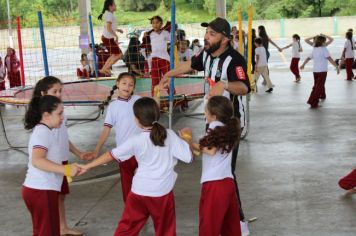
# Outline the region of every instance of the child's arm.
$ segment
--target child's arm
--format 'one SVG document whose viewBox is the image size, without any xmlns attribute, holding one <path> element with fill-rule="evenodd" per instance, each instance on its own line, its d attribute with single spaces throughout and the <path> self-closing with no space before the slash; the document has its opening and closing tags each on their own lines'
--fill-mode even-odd
<svg viewBox="0 0 356 236">
<path fill-rule="evenodd" d="M 257 67 L 259 60 L 260 59 L 259 54 L 254 55 L 256 56 L 256 61 L 255 66 L 256 64 L 255 68 L 255 72 L 258 72 L 258 67 Z"/>
<path fill-rule="evenodd" d="M 301 70 L 303 70 L 305 65 L 311 60 L 309 57 L 308 57 L 300 67 Z"/>
<path fill-rule="evenodd" d="M 80 151 L 69 139 L 69 148 L 70 152 L 71 152 L 76 156 L 82 160 L 90 160 L 94 158 L 93 154 L 90 152 L 84 152 Z"/>
<path fill-rule="evenodd" d="M 282 50 L 286 49 L 292 46 L 292 43 L 288 45 L 280 49 Z"/>
<path fill-rule="evenodd" d="M 314 40 L 314 37 L 308 37 L 310 38 L 306 38 L 305 41 L 308 45 L 313 46 L 313 44 L 314 44 L 312 40 Z"/>
<path fill-rule="evenodd" d="M 274 46 L 281 52 L 281 48 L 274 42 L 269 38 L 268 37 L 269 42 Z"/>
<path fill-rule="evenodd" d="M 321 35 L 327 38 L 327 40 L 325 44 L 325 46 L 327 46 L 331 44 L 331 43 L 335 40 L 331 37 L 323 34 Z"/>
<path fill-rule="evenodd" d="M 98 141 L 95 149 L 94 152 L 95 157 L 97 157 L 102 147 L 106 141 L 110 133 L 111 129 L 110 127 L 106 126 L 104 126 L 104 127 Z"/>
<path fill-rule="evenodd" d="M 327 58 L 330 63 L 335 66 L 336 70 L 337 70 L 337 74 L 341 73 L 340 72 L 340 70 L 338 66 L 334 60 L 330 57 Z"/>
<path fill-rule="evenodd" d="M 48 159 L 47 158 L 47 151 L 42 149 L 37 148 L 32 150 L 32 164 L 34 167 L 44 171 L 51 172 L 59 173 L 61 174 L 65 174 L 65 169 L 64 165 L 55 163 Z M 71 171 L 70 176 L 74 176 L 78 173 L 79 169 L 77 165 L 75 164 L 71 164 L 70 166 Z"/>
<path fill-rule="evenodd" d="M 93 161 L 89 163 L 84 165 L 78 164 L 78 165 L 81 169 L 80 173 L 78 174 L 80 175 L 86 172 L 90 169 L 94 167 L 102 165 L 107 163 L 113 160 L 112 156 L 111 156 L 110 152 L 106 152 L 106 153 L 99 157 Z"/>
<path fill-rule="evenodd" d="M 344 59 L 345 58 L 346 48 L 344 48 L 341 56 L 341 59 Z"/>
</svg>

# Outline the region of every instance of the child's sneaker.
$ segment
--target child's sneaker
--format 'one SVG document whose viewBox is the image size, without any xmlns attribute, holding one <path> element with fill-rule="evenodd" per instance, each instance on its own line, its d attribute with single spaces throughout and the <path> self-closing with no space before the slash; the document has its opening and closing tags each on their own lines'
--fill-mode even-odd
<svg viewBox="0 0 356 236">
<path fill-rule="evenodd" d="M 240 221 L 241 233 L 242 236 L 248 236 L 250 232 L 249 231 L 248 227 L 248 223 L 243 221 Z"/>
</svg>

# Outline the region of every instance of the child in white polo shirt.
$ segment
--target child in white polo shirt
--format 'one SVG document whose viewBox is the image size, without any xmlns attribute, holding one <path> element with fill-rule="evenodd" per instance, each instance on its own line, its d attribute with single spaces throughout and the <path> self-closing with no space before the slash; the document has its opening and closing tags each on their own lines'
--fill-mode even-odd
<svg viewBox="0 0 356 236">
<path fill-rule="evenodd" d="M 175 207 L 173 189 L 177 176 L 174 168 L 179 160 L 188 163 L 192 161 L 192 154 L 188 143 L 179 137 L 171 129 L 166 129 L 158 123 L 160 116 L 160 110 L 156 101 L 151 98 L 145 97 L 136 101 L 133 107 L 136 122 L 142 129 L 141 133 L 130 138 L 110 152 L 108 152 L 92 162 L 86 165 L 81 165 L 84 171 L 97 166 L 115 160 L 119 162 L 127 160 L 131 156 L 135 155 L 138 165 L 137 171 L 134 176 L 131 191 L 128 195 L 122 217 L 114 235 L 138 235 L 150 215 L 153 220 L 156 236 L 176 236 Z"/>
<path fill-rule="evenodd" d="M 261 75 L 262 75 L 266 82 L 266 84 L 268 88 L 265 92 L 269 93 L 273 91 L 273 86 L 271 81 L 269 77 L 268 69 L 267 56 L 266 50 L 263 46 L 261 38 L 256 38 L 254 41 L 256 48 L 255 50 L 256 62 L 254 77 L 255 84 L 256 88 L 255 91 L 257 91 L 257 82 L 260 76 Z"/>
<path fill-rule="evenodd" d="M 338 66 L 335 62 L 331 57 L 326 47 L 326 37 L 323 35 L 319 35 L 315 37 L 313 50 L 309 57 L 303 63 L 300 68 L 303 70 L 305 65 L 312 59 L 314 60 L 313 68 L 314 84 L 312 91 L 309 98 L 307 102 L 311 108 L 319 108 L 319 99 L 326 100 L 325 85 L 327 76 L 328 66 L 328 61 L 333 65 L 334 65 L 337 70 L 338 75 L 340 71 Z"/>
<path fill-rule="evenodd" d="M 227 98 L 223 96 L 212 96 L 209 100 L 205 108 L 206 119 L 209 125 L 208 131 L 206 136 L 199 140 L 199 144 L 193 144 L 193 148 L 201 150 L 203 154 L 202 159 L 202 173 L 201 180 L 202 186 L 199 210 L 199 236 L 209 236 L 228 235 L 241 236 L 239 209 L 237 196 L 234 182 L 234 178 L 231 171 L 232 150 L 239 141 L 240 133 L 240 128 L 239 121 L 233 115 L 233 109 L 231 101 Z"/>
<path fill-rule="evenodd" d="M 112 127 L 115 131 L 116 146 L 120 146 L 122 144 L 129 138 L 140 133 L 141 130 L 134 121 L 133 104 L 141 97 L 133 94 L 135 88 L 136 80 L 135 76 L 131 73 L 123 72 L 119 76 L 108 97 L 106 103 L 110 102 L 115 90 L 118 89 L 118 95 L 117 99 L 111 102 L 108 108 L 104 123 L 104 127 L 97 143 L 94 153 L 95 157 L 97 157 L 102 147 L 108 138 Z M 119 162 L 123 199 L 125 203 L 131 189 L 132 181 L 137 166 L 137 162 L 134 156 L 132 155 L 125 161 Z"/>
<path fill-rule="evenodd" d="M 26 205 L 31 214 L 33 229 L 33 235 L 43 235 L 60 236 L 60 223 L 59 214 L 58 197 L 63 181 L 63 174 L 70 177 L 76 175 L 79 169 L 75 164 L 71 164 L 62 165 L 63 158 L 57 148 L 58 144 L 52 129 L 59 129 L 64 120 L 63 113 L 63 106 L 60 99 L 54 96 L 45 95 L 41 97 L 36 96 L 32 98 L 25 116 L 25 129 L 32 130 L 32 132 L 28 146 L 29 156 L 28 168 L 25 180 L 23 184 L 22 195 Z"/>
</svg>

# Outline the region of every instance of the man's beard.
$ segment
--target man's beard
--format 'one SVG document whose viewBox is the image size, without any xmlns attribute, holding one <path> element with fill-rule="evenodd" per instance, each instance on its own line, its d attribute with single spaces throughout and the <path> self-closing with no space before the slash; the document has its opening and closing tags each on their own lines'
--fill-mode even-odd
<svg viewBox="0 0 356 236">
<path fill-rule="evenodd" d="M 207 52 L 211 54 L 212 53 L 213 53 L 219 49 L 221 45 L 222 41 L 223 40 L 221 40 L 216 43 L 209 45 L 209 44 L 205 39 L 204 41 L 205 47 Z M 209 46 L 207 49 L 206 46 Z"/>
</svg>

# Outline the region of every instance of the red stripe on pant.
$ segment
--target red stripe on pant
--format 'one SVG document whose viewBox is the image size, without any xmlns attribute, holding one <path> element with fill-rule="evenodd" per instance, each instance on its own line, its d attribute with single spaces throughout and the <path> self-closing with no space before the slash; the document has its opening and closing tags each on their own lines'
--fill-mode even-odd
<svg viewBox="0 0 356 236">
<path fill-rule="evenodd" d="M 199 210 L 199 236 L 241 236 L 240 222 L 239 209 L 237 197 L 234 182 L 232 178 L 226 178 L 221 180 L 205 182 L 202 186 Z"/>
<path fill-rule="evenodd" d="M 160 81 L 164 74 L 165 74 L 169 71 L 170 65 L 169 61 L 167 61 L 167 60 L 155 57 L 152 58 L 151 75 L 152 84 L 151 91 L 153 97 L 154 95 L 154 86 L 158 85 Z"/>
<path fill-rule="evenodd" d="M 347 175 L 341 179 L 340 178 L 339 185 L 340 187 L 346 190 L 350 190 L 351 189 L 356 188 L 356 168 Z"/>
<path fill-rule="evenodd" d="M 327 75 L 327 72 L 315 72 L 313 73 L 314 77 L 314 85 L 312 89 L 312 91 L 308 100 L 307 103 L 311 105 L 311 107 L 317 107 L 319 102 L 319 99 L 324 99 L 326 98 L 325 89 L 325 83 Z"/>
<path fill-rule="evenodd" d="M 58 204 L 58 192 L 51 190 L 39 190 L 30 188 L 23 186 L 22 191 L 22 195 L 25 203 L 31 215 L 33 227 L 33 236 L 49 236 L 47 235 L 56 236 L 60 236 L 60 226 Z"/>
<path fill-rule="evenodd" d="M 300 58 L 292 58 L 291 62 L 290 67 L 291 72 L 294 74 L 296 79 L 299 78 L 300 78 L 299 67 L 299 62 Z"/>
<path fill-rule="evenodd" d="M 161 197 L 150 197 L 138 195 L 131 192 L 129 194 L 125 206 L 122 217 L 114 234 L 114 236 L 137 236 L 145 224 L 150 215 L 154 224 L 155 232 L 155 236 L 176 236 L 176 221 L 175 210 L 174 195 L 172 190 L 171 192 Z"/>
<path fill-rule="evenodd" d="M 352 80 L 354 76 L 354 74 L 352 70 L 352 66 L 354 59 L 355 58 L 346 58 L 345 61 L 345 65 L 347 77 L 347 80 Z"/>
<path fill-rule="evenodd" d="M 128 194 L 129 194 L 131 190 L 133 177 L 138 166 L 138 164 L 135 157 L 134 156 L 129 159 L 125 161 L 121 162 L 119 162 L 119 166 L 121 179 L 121 182 L 123 197 L 124 202 L 126 202 Z"/>
</svg>

